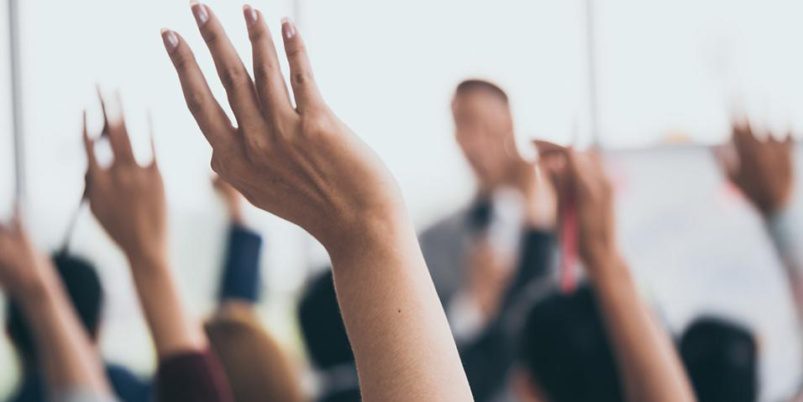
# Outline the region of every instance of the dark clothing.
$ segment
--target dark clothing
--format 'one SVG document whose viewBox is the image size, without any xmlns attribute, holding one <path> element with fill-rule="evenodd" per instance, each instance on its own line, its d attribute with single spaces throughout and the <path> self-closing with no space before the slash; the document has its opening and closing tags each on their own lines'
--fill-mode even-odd
<svg viewBox="0 0 803 402">
<path fill-rule="evenodd" d="M 516 360 L 516 341 L 522 321 L 526 314 L 526 308 L 530 306 L 530 296 L 543 292 L 531 292 L 531 286 L 547 288 L 552 287 L 552 283 L 542 280 L 549 277 L 554 245 L 554 237 L 551 233 L 534 230 L 529 230 L 524 234 L 518 268 L 502 300 L 498 316 L 489 324 L 475 341 L 459 347 L 461 358 L 476 402 L 490 401 L 502 392 L 507 381 L 508 372 Z"/>
<path fill-rule="evenodd" d="M 151 390 L 151 383 L 142 380 L 126 369 L 121 366 L 110 364 L 106 364 L 106 369 L 107 377 L 118 399 L 122 402 L 149 402 L 153 400 Z M 44 380 L 39 373 L 30 373 L 26 375 L 17 391 L 12 397 L 8 399 L 8 402 L 47 402 Z"/>
<path fill-rule="evenodd" d="M 233 397 L 226 380 L 221 365 L 210 351 L 180 353 L 160 360 L 155 386 L 156 402 L 171 402 L 175 401 L 190 402 L 233 402 Z"/>
<path fill-rule="evenodd" d="M 227 248 L 219 294 L 220 301 L 237 299 L 255 303 L 259 300 L 260 280 L 260 256 L 262 245 L 262 237 L 241 225 L 233 224 L 230 227 Z"/>
</svg>

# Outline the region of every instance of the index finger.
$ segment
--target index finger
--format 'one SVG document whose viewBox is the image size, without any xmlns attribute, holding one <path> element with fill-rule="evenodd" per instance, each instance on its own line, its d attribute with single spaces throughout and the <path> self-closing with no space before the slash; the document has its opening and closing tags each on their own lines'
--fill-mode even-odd
<svg viewBox="0 0 803 402">
<path fill-rule="evenodd" d="M 232 142 L 234 135 L 234 129 L 228 117 L 212 94 L 207 82 L 199 67 L 192 51 L 180 35 L 170 30 L 162 29 L 162 36 L 165 48 L 177 72 L 187 105 L 205 137 L 214 149 L 227 146 Z"/>
<path fill-rule="evenodd" d="M 122 115 L 122 111 L 120 111 L 120 117 L 113 123 L 109 120 L 108 112 L 103 94 L 99 90 L 98 94 L 101 103 L 105 127 L 104 128 L 105 132 L 108 136 L 113 153 L 115 163 L 135 163 L 135 159 L 130 141 Z"/>
<path fill-rule="evenodd" d="M 87 174 L 91 173 L 98 169 L 99 165 L 96 156 L 94 148 L 94 141 L 89 137 L 88 128 L 87 117 L 87 113 L 85 109 L 83 112 L 83 123 L 82 134 L 84 146 L 87 157 Z"/>
</svg>

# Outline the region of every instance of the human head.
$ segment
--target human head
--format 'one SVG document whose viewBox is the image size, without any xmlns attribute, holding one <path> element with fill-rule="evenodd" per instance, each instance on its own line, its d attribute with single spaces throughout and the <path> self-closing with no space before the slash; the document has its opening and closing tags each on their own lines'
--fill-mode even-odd
<svg viewBox="0 0 803 402">
<path fill-rule="evenodd" d="M 752 402 L 757 400 L 759 391 L 758 380 L 758 360 L 756 343 L 751 331 L 737 324 L 716 317 L 702 317 L 691 324 L 682 337 L 680 343 L 680 353 L 696 393 L 700 402 Z"/>
<path fill-rule="evenodd" d="M 515 146 L 513 130 L 513 121 L 507 94 L 498 86 L 488 81 L 473 79 L 462 81 L 457 87 L 452 101 L 452 111 L 455 124 L 455 136 L 482 189 L 491 190 L 503 183 L 509 176 L 518 155 Z"/>
<path fill-rule="evenodd" d="M 253 307 L 249 303 L 247 306 L 231 302 L 226 309 L 221 309 L 218 314 L 204 325 L 211 348 L 219 360 L 228 381 L 235 400 L 241 402 L 259 401 L 292 402 L 300 402 L 304 400 L 300 385 L 300 381 L 295 374 L 294 369 L 280 346 L 264 329 L 253 311 Z"/>
<path fill-rule="evenodd" d="M 555 292 L 535 304 L 527 315 L 522 334 L 520 357 L 524 380 L 529 387 L 526 391 L 540 395 L 521 395 L 531 400 L 554 402 L 619 402 L 624 401 L 616 364 L 592 290 L 586 286 L 581 286 L 575 293 L 568 295 Z"/>
<path fill-rule="evenodd" d="M 53 257 L 53 262 L 65 289 L 80 321 L 92 340 L 97 342 L 104 296 L 99 276 L 91 263 L 81 258 L 64 254 L 58 254 Z M 24 366 L 29 369 L 35 365 L 36 353 L 31 331 L 21 309 L 17 304 L 11 302 L 7 304 L 6 319 L 6 330 L 13 345 Z"/>
<path fill-rule="evenodd" d="M 308 285 L 302 295 L 298 311 L 303 337 L 309 357 L 320 375 L 324 388 L 319 402 L 353 402 L 359 400 L 359 388 L 354 357 L 347 335 L 337 301 L 331 269 L 327 269 L 325 273 L 313 279 Z"/>
</svg>

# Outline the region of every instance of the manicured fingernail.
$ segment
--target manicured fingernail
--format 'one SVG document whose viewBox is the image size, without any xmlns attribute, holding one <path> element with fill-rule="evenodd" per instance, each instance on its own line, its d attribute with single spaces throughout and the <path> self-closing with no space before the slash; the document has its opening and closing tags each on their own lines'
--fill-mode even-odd
<svg viewBox="0 0 803 402">
<path fill-rule="evenodd" d="M 287 17 L 282 18 L 282 30 L 283 34 L 286 39 L 291 39 L 297 34 L 296 25 Z"/>
<path fill-rule="evenodd" d="M 209 20 L 209 14 L 206 5 L 200 3 L 196 0 L 191 1 L 191 7 L 195 18 L 200 28 Z"/>
<path fill-rule="evenodd" d="M 246 21 L 249 25 L 253 24 L 257 22 L 259 17 L 258 14 L 257 10 L 246 4 L 243 7 L 244 14 Z"/>
<path fill-rule="evenodd" d="M 164 27 L 161 31 L 162 38 L 165 46 L 168 51 L 172 51 L 177 47 L 178 43 L 178 37 L 175 32 L 172 31 L 165 28 Z"/>
</svg>

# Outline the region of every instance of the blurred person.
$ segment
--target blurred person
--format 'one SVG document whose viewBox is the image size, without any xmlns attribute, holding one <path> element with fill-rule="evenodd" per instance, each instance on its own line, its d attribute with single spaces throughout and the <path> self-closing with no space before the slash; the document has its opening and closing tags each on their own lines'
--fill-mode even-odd
<svg viewBox="0 0 803 402">
<path fill-rule="evenodd" d="M 104 302 L 104 293 L 100 279 L 94 267 L 86 260 L 65 254 L 57 254 L 52 259 L 61 284 L 65 289 L 70 302 L 76 313 L 95 350 L 99 350 L 99 340 L 101 325 L 101 318 Z M 41 369 L 37 361 L 37 352 L 35 342 L 21 306 L 13 302 L 7 304 L 6 330 L 21 364 L 21 382 L 9 400 L 13 402 L 33 402 L 46 400 L 46 391 L 42 382 Z M 117 397 L 124 402 L 145 402 L 151 400 L 150 384 L 138 378 L 122 366 L 105 362 L 106 375 Z"/>
<path fill-rule="evenodd" d="M 700 402 L 754 402 L 758 400 L 759 393 L 758 374 L 758 347 L 754 335 L 746 328 L 718 317 L 703 317 L 695 320 L 683 334 L 679 344 L 680 353 L 696 394 Z"/>
<path fill-rule="evenodd" d="M 89 137 L 85 111 L 83 136 L 88 163 L 86 178 L 86 193 L 91 211 L 110 238 L 120 247 L 128 261 L 136 290 L 155 345 L 158 361 L 154 392 L 156 401 L 232 401 L 232 396 L 220 364 L 211 352 L 201 324 L 188 310 L 181 299 L 168 261 L 166 203 L 162 178 L 156 161 L 155 147 L 151 136 L 153 159 L 147 166 L 140 166 L 135 158 L 123 117 L 110 122 L 107 114 L 104 100 L 101 96 L 104 114 L 104 135 L 108 136 L 114 160 L 108 168 L 101 167 L 95 155 L 95 141 Z"/>
<path fill-rule="evenodd" d="M 420 236 L 422 248 L 440 297 L 445 307 L 458 344 L 471 343 L 494 318 L 502 296 L 516 265 L 526 227 L 528 210 L 536 209 L 546 225 L 554 225 L 556 210 L 554 195 L 548 183 L 537 187 L 535 195 L 529 194 L 536 180 L 534 168 L 517 150 L 508 95 L 494 83 L 473 79 L 461 82 L 456 89 L 452 104 L 456 140 L 473 172 L 477 185 L 475 196 L 470 205 L 460 209 L 425 230 Z M 551 273 L 545 269 L 542 277 L 548 277 Z"/>
<path fill-rule="evenodd" d="M 510 279 L 503 284 L 503 289 L 497 302 L 496 311 L 484 329 L 472 340 L 459 345 L 460 354 L 476 401 L 516 400 L 508 386 L 509 380 L 508 375 L 516 360 L 517 352 L 516 343 L 520 329 L 522 319 L 533 300 L 557 285 L 554 281 L 544 281 L 544 276 L 551 266 L 554 255 L 555 235 L 553 225 L 544 225 L 538 214 L 528 213 L 520 251 L 517 261 L 517 266 Z M 495 259 L 497 255 L 486 242 L 475 249 L 484 254 L 484 258 Z"/>
<path fill-rule="evenodd" d="M 189 109 L 213 149 L 211 164 L 216 173 L 230 183 L 254 205 L 302 227 L 323 245 L 330 257 L 338 302 L 354 353 L 362 397 L 368 401 L 470 401 L 472 397 L 446 318 L 438 299 L 397 184 L 380 160 L 328 107 L 318 90 L 301 35 L 293 21 L 283 20 L 281 33 L 290 70 L 291 97 L 284 82 L 275 48 L 262 13 L 246 5 L 243 13 L 253 50 L 254 78 L 250 76 L 215 15 L 207 5 L 196 3 L 191 6 L 197 25 L 210 51 L 237 124 L 233 124 L 211 92 L 188 44 L 174 31 L 162 30 L 165 48 L 176 69 Z"/>
<path fill-rule="evenodd" d="M 259 259 L 263 242 L 261 236 L 247 227 L 243 214 L 241 195 L 220 177 L 216 177 L 212 183 L 225 203 L 229 219 L 228 241 L 218 297 L 219 304 L 213 316 L 205 323 L 205 329 L 212 349 L 219 358 L 231 388 L 235 401 L 240 402 L 260 401 L 299 402 L 303 400 L 299 379 L 290 362 L 278 342 L 263 328 L 257 315 L 256 306 L 260 299 L 261 280 Z"/>
<path fill-rule="evenodd" d="M 51 261 L 35 249 L 22 225 L 17 212 L 9 225 L 0 225 L 0 287 L 19 308 L 30 330 L 35 356 L 28 356 L 37 360 L 43 374 L 45 399 L 57 402 L 106 402 L 115 400 L 103 371 L 102 364 L 89 336 L 82 326 Z"/>
<path fill-rule="evenodd" d="M 655 318 L 639 295 L 633 279 L 617 245 L 615 229 L 612 190 L 598 155 L 594 153 L 582 153 L 554 146 L 558 150 L 543 161 L 555 182 L 561 204 L 573 200 L 577 210 L 579 256 L 585 267 L 590 288 L 568 296 L 560 296 L 535 305 L 527 317 L 521 341 L 522 347 L 521 364 L 523 368 L 517 387 L 524 401 L 572 402 L 608 400 L 647 401 L 694 401 L 695 397 L 680 360 L 668 335 L 658 326 Z M 620 384 L 615 384 L 613 373 L 620 379 Z M 621 397 L 615 390 L 621 386 Z"/>
<path fill-rule="evenodd" d="M 311 279 L 302 293 L 298 308 L 298 316 L 307 353 L 315 369 L 319 381 L 318 402 L 360 402 L 359 382 L 354 357 L 338 305 L 331 269 L 327 269 L 321 274 Z"/>
</svg>

